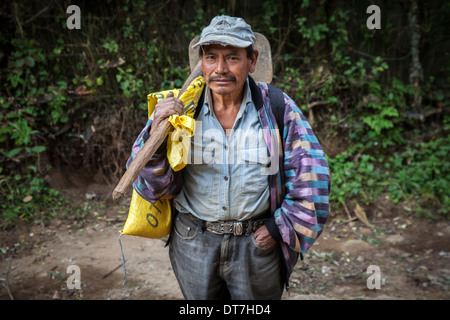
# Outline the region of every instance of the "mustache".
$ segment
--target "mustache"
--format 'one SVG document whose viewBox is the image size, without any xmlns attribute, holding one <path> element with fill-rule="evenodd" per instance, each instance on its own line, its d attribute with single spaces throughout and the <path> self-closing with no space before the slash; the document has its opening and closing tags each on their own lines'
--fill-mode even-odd
<svg viewBox="0 0 450 320">
<path fill-rule="evenodd" d="M 223 75 L 219 76 L 211 76 L 209 79 L 209 81 L 216 81 L 225 80 L 236 81 L 236 77 L 235 77 L 232 75 Z"/>
</svg>

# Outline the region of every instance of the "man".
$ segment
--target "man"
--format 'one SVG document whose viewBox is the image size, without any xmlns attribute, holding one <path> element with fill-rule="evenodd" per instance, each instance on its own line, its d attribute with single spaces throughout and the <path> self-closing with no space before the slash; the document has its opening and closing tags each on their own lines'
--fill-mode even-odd
<svg viewBox="0 0 450 320">
<path fill-rule="evenodd" d="M 162 145 L 139 175 L 133 186 L 142 197 L 153 203 L 162 198 L 173 199 L 174 221 L 169 253 L 173 269 L 185 299 L 280 299 L 300 253 L 305 252 L 321 234 L 329 213 L 328 199 L 330 188 L 329 169 L 321 147 L 298 107 L 288 96 L 284 94 L 284 132 L 275 136 L 271 133 L 278 128 L 271 107 L 267 84 L 254 82 L 249 74 L 254 72 L 259 53 L 255 48 L 255 35 L 244 19 L 218 15 L 203 31 L 197 44 L 206 86 L 197 113 L 195 134 L 191 142 L 191 160 L 200 154 L 201 161 L 191 161 L 179 172 L 173 171 L 167 161 L 165 144 Z M 165 99 L 158 102 L 153 115 L 137 139 L 133 150 L 139 150 L 161 121 L 174 114 L 183 114 L 184 104 L 170 93 Z M 275 172 L 266 168 L 276 163 Z M 127 165 L 134 159 L 133 153 Z"/>
</svg>

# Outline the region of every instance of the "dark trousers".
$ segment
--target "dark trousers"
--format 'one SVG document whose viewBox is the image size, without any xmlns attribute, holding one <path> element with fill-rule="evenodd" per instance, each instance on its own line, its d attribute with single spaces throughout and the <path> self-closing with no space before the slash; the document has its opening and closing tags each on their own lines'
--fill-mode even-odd
<svg viewBox="0 0 450 320">
<path fill-rule="evenodd" d="M 185 299 L 194 300 L 206 300 L 229 299 L 243 300 L 256 299 L 260 300 L 275 299 L 281 299 L 283 291 L 281 250 L 278 244 L 268 249 L 263 249 L 257 246 L 253 238 L 253 234 L 237 236 L 230 234 L 219 235 L 202 229 L 201 225 L 196 220 L 185 214 L 176 214 L 174 221 L 174 227 L 172 232 L 169 253 L 171 264 Z"/>
</svg>

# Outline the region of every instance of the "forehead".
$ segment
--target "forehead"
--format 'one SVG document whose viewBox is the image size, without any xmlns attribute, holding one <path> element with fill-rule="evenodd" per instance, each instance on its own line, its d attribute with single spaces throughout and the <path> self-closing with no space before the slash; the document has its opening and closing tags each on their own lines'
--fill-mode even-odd
<svg viewBox="0 0 450 320">
<path fill-rule="evenodd" d="M 211 54 L 222 54 L 226 55 L 231 54 L 246 54 L 246 50 L 247 49 L 238 47 L 230 46 L 223 46 L 219 44 L 213 44 L 209 45 L 205 45 L 201 47 L 204 53 Z"/>
</svg>

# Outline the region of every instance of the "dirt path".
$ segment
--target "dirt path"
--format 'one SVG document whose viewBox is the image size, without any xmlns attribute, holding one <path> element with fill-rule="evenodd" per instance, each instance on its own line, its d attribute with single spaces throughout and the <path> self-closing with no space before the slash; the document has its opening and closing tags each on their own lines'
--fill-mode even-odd
<svg viewBox="0 0 450 320">
<path fill-rule="evenodd" d="M 168 249 L 161 240 L 153 240 L 129 236 L 122 236 L 121 241 L 126 263 L 127 283 L 123 286 L 125 276 L 120 246 L 118 242 L 120 226 L 116 226 L 110 223 L 101 222 L 95 225 L 86 225 L 82 228 L 68 227 L 62 223 L 52 224 L 44 229 L 36 227 L 23 233 L 20 241 L 16 248 L 17 253 L 12 255 L 9 279 L 11 291 L 15 299 L 183 299 L 179 290 L 168 260 Z M 67 279 L 73 272 L 67 273 L 67 268 L 71 265 L 77 265 L 80 269 L 81 290 L 67 288 Z M 0 265 L 1 274 L 7 269 L 7 259 L 3 259 Z M 25 243 L 33 248 L 21 253 L 19 247 Z M 6 299 L 6 290 L 0 290 L 0 299 Z"/>
<path fill-rule="evenodd" d="M 124 273 L 119 242 L 119 231 L 126 217 L 122 207 L 98 200 L 103 203 L 103 214 L 96 211 L 89 214 L 84 221 L 55 220 L 47 226 L 34 225 L 0 233 L 0 278 L 4 278 L 10 261 L 11 268 L 8 274 L 9 288 L 14 299 L 153 299 L 183 299 L 169 263 L 168 250 L 163 241 L 129 236 L 122 236 L 123 251 L 126 259 L 127 283 L 123 287 Z M 305 256 L 305 261 L 298 264 L 292 277 L 291 290 L 283 299 L 450 299 L 450 225 L 448 221 L 431 222 L 406 213 L 380 207 L 367 214 L 374 228 L 370 228 L 359 221 L 347 222 L 333 217 L 318 242 Z M 79 266 L 81 274 L 80 281 L 81 289 L 67 289 L 67 279 L 71 274 L 66 271 L 70 265 Z M 378 265 L 380 272 L 380 289 L 367 289 L 367 279 L 371 274 L 365 273 L 370 265 Z M 9 299 L 9 294 L 4 286 L 0 286 L 0 300 Z"/>
</svg>

